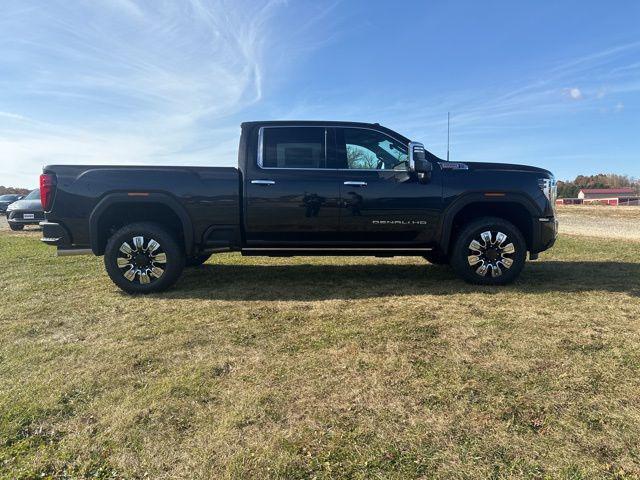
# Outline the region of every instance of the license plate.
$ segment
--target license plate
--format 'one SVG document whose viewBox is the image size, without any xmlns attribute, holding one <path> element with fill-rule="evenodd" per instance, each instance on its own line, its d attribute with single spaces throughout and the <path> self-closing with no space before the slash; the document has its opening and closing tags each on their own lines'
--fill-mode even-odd
<svg viewBox="0 0 640 480">
<path fill-rule="evenodd" d="M 24 214 L 23 217 L 26 220 L 30 220 L 35 218 L 34 214 Z"/>
</svg>

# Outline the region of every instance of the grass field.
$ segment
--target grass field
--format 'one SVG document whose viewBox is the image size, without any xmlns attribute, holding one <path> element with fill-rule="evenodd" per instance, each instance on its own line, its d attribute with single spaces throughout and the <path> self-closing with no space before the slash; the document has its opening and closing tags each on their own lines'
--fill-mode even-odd
<svg viewBox="0 0 640 480">
<path fill-rule="evenodd" d="M 406 478 L 638 478 L 640 470 L 640 243 L 562 235 L 556 247 L 528 265 L 518 283 L 505 288 L 480 288 L 460 283 L 448 268 L 434 267 L 418 258 L 395 259 L 331 258 L 260 259 L 233 254 L 216 256 L 202 268 L 187 271 L 175 289 L 159 296 L 133 297 L 120 293 L 107 277 L 99 257 L 54 258 L 53 250 L 39 244 L 39 232 L 1 233 L 0 242 L 0 478 L 363 478 L 395 479 Z"/>
</svg>

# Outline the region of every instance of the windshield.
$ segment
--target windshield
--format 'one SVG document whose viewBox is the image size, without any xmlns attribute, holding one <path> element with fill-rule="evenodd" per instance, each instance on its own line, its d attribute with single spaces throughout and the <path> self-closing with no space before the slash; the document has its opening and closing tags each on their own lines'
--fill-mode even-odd
<svg viewBox="0 0 640 480">
<path fill-rule="evenodd" d="M 25 200 L 30 200 L 39 199 L 40 197 L 40 190 L 38 189 L 36 189 L 32 191 L 25 197 Z"/>
<path fill-rule="evenodd" d="M 5 195 L 1 195 L 0 197 L 0 201 L 9 201 L 17 199 L 18 196 L 16 195 L 11 194 L 7 194 Z"/>
</svg>

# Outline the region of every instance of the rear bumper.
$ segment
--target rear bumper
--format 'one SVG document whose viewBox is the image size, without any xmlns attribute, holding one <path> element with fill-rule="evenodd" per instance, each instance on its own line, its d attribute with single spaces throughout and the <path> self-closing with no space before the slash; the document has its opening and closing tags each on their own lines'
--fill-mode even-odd
<svg viewBox="0 0 640 480">
<path fill-rule="evenodd" d="M 61 225 L 54 222 L 43 221 L 38 224 L 42 227 L 43 232 L 43 236 L 41 240 L 45 244 L 64 248 L 68 248 L 72 247 L 71 237 L 66 229 Z"/>
</svg>

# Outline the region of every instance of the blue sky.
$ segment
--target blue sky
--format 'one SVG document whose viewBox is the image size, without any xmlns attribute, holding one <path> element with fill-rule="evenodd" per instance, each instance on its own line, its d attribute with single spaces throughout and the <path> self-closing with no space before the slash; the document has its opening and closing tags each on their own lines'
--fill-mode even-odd
<svg viewBox="0 0 640 480">
<path fill-rule="evenodd" d="M 581 173 L 615 172 L 640 177 L 640 2 L 565 1 L 561 2 L 465 1 L 369 1 L 66 0 L 4 0 L 0 20 L 0 184 L 35 186 L 42 165 L 53 163 L 235 165 L 240 121 L 262 119 L 323 119 L 379 122 L 425 144 L 434 154 L 446 155 L 446 113 L 452 112 L 451 160 L 527 163 L 550 168 L 560 180 Z"/>
</svg>

